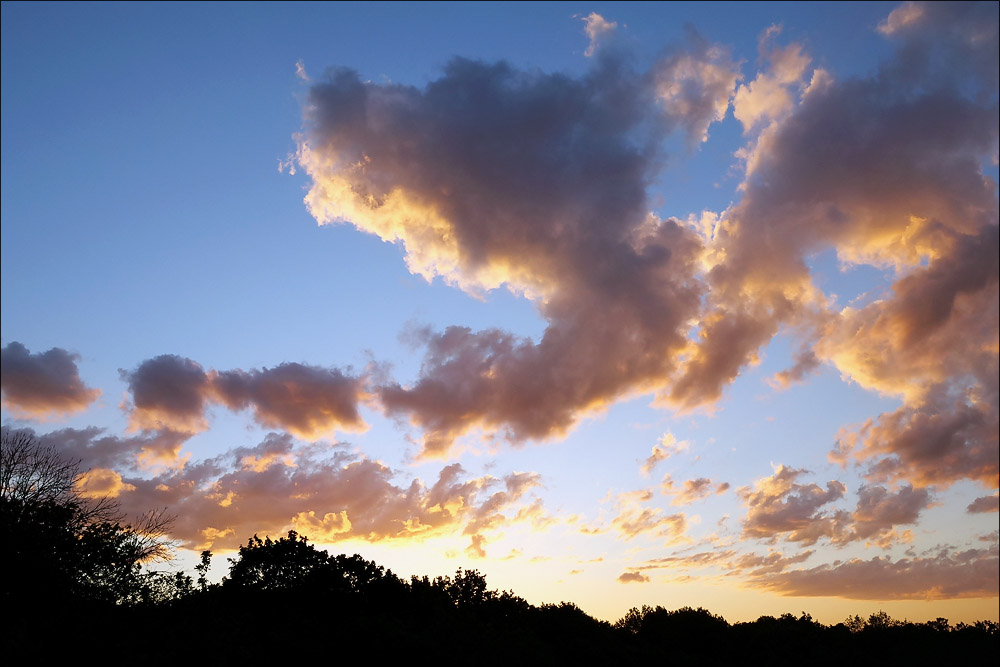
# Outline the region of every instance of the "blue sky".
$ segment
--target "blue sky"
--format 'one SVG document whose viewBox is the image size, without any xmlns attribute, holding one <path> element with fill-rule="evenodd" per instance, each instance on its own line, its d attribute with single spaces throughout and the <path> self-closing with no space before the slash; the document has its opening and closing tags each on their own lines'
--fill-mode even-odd
<svg viewBox="0 0 1000 667">
<path fill-rule="evenodd" d="M 401 573 L 443 573 L 469 566 L 536 602 L 572 599 L 593 615 L 614 620 L 635 603 L 705 606 L 731 620 L 804 608 L 826 621 L 881 608 L 912 619 L 997 617 L 996 8 L 892 3 L 80 4 L 4 3 L 2 77 L 2 344 L 4 346 L 4 425 L 31 429 L 104 472 L 92 488 L 116 493 L 126 508 L 167 501 L 154 488 L 195 484 L 168 507 L 185 516 L 175 536 L 186 549 L 213 548 L 217 553 L 251 536 L 238 531 L 280 532 L 294 527 L 336 550 L 359 551 Z M 517 175 L 551 158 L 526 139 L 507 139 L 525 157 L 455 171 L 468 146 L 449 143 L 459 124 L 491 146 L 489 132 L 507 131 L 470 92 L 467 115 L 435 106 L 429 90 L 463 91 L 499 60 L 516 73 L 495 91 L 521 101 L 565 84 L 567 95 L 593 93 L 594 115 L 632 107 L 604 100 L 602 87 L 624 82 L 642 122 L 602 135 L 600 143 L 573 139 L 574 161 L 547 167 L 553 179 L 589 194 L 635 192 L 619 175 L 587 184 L 588 157 L 626 153 L 643 164 L 640 202 L 623 202 L 606 227 L 641 230 L 642 214 L 672 258 L 664 302 L 642 301 L 626 263 L 598 287 L 582 287 L 599 257 L 584 236 L 605 232 Z M 665 312 L 669 323 L 638 328 L 638 338 L 669 333 L 662 372 L 628 365 L 652 356 L 620 340 L 605 320 L 623 303 L 640 317 Z M 303 199 L 354 211 L 361 193 L 394 197 L 406 221 L 395 243 L 381 209 L 321 226 Z M 329 472 L 369 469 L 403 514 L 377 517 L 348 480 Z M 327 69 L 348 67 L 386 115 L 349 123 L 338 101 L 355 93 Z M 864 572 L 883 567 L 916 581 L 913 587 L 859 590 Z M 556 213 L 532 221 L 529 243 L 505 235 L 533 204 Z M 496 189 L 504 178 L 527 195 L 505 209 Z M 777 375 L 810 351 L 802 376 L 782 387 Z M 598 352 L 587 361 L 564 350 L 596 335 Z M 349 182 L 357 201 L 337 200 L 321 184 Z M 455 325 L 469 330 L 468 346 L 434 337 Z M 429 490 L 457 463 L 462 468 L 440 499 Z M 398 146 L 415 146 L 413 162 L 386 167 Z M 458 244 L 425 235 L 436 215 Z M 483 64 L 462 77 L 449 67 L 455 56 Z M 531 343 L 502 354 L 499 330 Z M 543 342 L 549 331 L 573 331 L 563 349 Z M 198 462 L 216 460 L 216 477 L 193 479 Z M 312 499 L 290 498 L 308 469 Z M 410 271 L 420 252 L 430 252 L 427 276 Z M 347 154 L 370 157 L 369 171 L 351 170 Z M 460 359 L 492 362 L 489 373 L 472 373 Z M 428 346 L 437 342 L 453 362 L 436 365 Z M 508 402 L 553 412 L 530 420 Z M 970 581 L 953 581 L 960 566 L 987 573 Z M 425 490 L 416 506 L 400 501 L 411 486 Z M 824 109 L 840 108 L 855 121 L 840 125 Z M 197 366 L 195 385 L 170 383 Z M 943 316 L 925 303 L 950 298 Z M 479 270 L 500 277 L 478 289 Z M 433 423 L 448 443 L 432 447 Z M 100 459 L 98 438 L 117 453 Z"/>
</svg>

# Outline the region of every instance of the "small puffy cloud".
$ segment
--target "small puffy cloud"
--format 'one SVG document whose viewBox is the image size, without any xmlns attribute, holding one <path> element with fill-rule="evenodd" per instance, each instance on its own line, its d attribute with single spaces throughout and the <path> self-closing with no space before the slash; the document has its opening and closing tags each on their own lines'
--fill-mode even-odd
<svg viewBox="0 0 1000 667">
<path fill-rule="evenodd" d="M 640 468 L 644 476 L 648 476 L 659 462 L 665 460 L 672 455 L 685 451 L 689 448 L 690 444 L 686 441 L 677 441 L 674 435 L 668 432 L 661 436 L 657 444 L 653 446 L 650 456 L 644 462 Z"/>
<path fill-rule="evenodd" d="M 687 518 L 683 513 L 667 514 L 660 508 L 643 506 L 654 498 L 653 492 L 649 489 L 619 494 L 615 501 L 616 515 L 611 522 L 611 527 L 615 529 L 624 540 L 631 540 L 641 535 L 665 538 L 669 545 L 686 541 Z"/>
<path fill-rule="evenodd" d="M 114 498 L 122 492 L 135 490 L 134 486 L 123 481 L 122 477 L 117 471 L 105 468 L 94 468 L 82 474 L 77 483 L 77 488 L 81 496 L 85 498 Z"/>
<path fill-rule="evenodd" d="M 134 371 L 120 371 L 123 380 L 127 382 L 132 398 L 130 409 L 130 425 L 133 430 L 152 430 L 167 429 L 189 433 L 204 431 L 208 426 L 204 413 L 207 403 L 210 383 L 209 376 L 199 364 L 190 359 L 174 355 L 162 355 L 142 362 Z"/>
<path fill-rule="evenodd" d="M 732 60 L 727 50 L 718 45 L 712 45 L 691 28 L 687 29 L 687 49 L 669 55 L 656 63 L 651 72 L 658 100 L 667 114 L 678 121 L 685 130 L 691 145 L 708 140 L 708 129 L 711 123 L 723 120 L 740 76 L 738 63 Z"/>
<path fill-rule="evenodd" d="M 60 348 L 53 348 L 43 353 L 32 353 L 21 343 L 14 341 L 0 349 L 0 388 L 3 406 L 18 416 L 37 419 L 43 419 L 76 413 L 84 410 L 101 395 L 101 390 L 87 387 L 81 380 L 76 363 L 81 357 Z"/>
<path fill-rule="evenodd" d="M 589 40 L 589 44 L 585 52 L 586 57 L 593 56 L 603 41 L 613 34 L 618 24 L 615 22 L 610 22 L 600 15 L 592 11 L 590 14 L 582 18 L 585 24 L 584 30 Z"/>
<path fill-rule="evenodd" d="M 797 353 L 794 358 L 794 364 L 789 368 L 779 372 L 767 379 L 768 384 L 774 388 L 781 390 L 786 389 L 796 382 L 800 382 L 808 375 L 816 370 L 819 366 L 821 362 L 812 350 L 806 349 Z"/>
<path fill-rule="evenodd" d="M 717 483 L 708 478 L 700 478 L 688 480 L 678 487 L 668 474 L 661 483 L 661 492 L 672 497 L 671 504 L 679 506 L 687 505 L 710 496 L 723 493 L 730 488 L 729 483 Z"/>
<path fill-rule="evenodd" d="M 889 558 L 855 559 L 823 565 L 814 568 L 786 571 L 756 579 L 750 585 L 787 596 L 828 596 L 865 600 L 938 600 L 964 598 L 996 598 L 999 583 L 998 574 L 1000 567 L 996 546 L 988 550 L 975 549 L 922 558 L 904 558 L 893 561 Z"/>
<path fill-rule="evenodd" d="M 978 513 L 987 513 L 1000 511 L 1000 497 L 995 493 L 992 495 L 977 498 L 967 506 L 966 511 L 973 514 Z"/>
<path fill-rule="evenodd" d="M 995 388 L 989 401 L 977 403 L 975 394 L 965 401 L 938 387 L 921 405 L 913 407 L 906 406 L 866 422 L 852 438 L 850 431 L 842 435 L 842 446 L 837 455 L 869 463 L 869 477 L 877 481 L 905 480 L 920 486 L 946 486 L 960 479 L 974 480 L 988 488 L 997 486 L 1000 469 L 998 461 L 998 419 Z"/>
<path fill-rule="evenodd" d="M 625 571 L 616 579 L 621 583 L 648 583 L 651 579 L 641 572 L 629 571 Z"/>
<path fill-rule="evenodd" d="M 743 536 L 774 541 L 780 538 L 809 545 L 823 539 L 836 546 L 862 541 L 885 549 L 899 541 L 908 541 L 912 538 L 908 531 L 897 531 L 895 527 L 915 524 L 922 511 L 930 505 L 932 498 L 927 489 L 904 485 L 893 491 L 879 485 L 865 485 L 858 490 L 856 507 L 851 513 L 846 510 L 824 510 L 824 506 L 845 497 L 846 487 L 839 481 L 829 481 L 824 489 L 815 484 L 801 484 L 796 480 L 808 471 L 779 466 L 774 475 L 757 481 L 753 487 L 742 487 L 737 493 L 749 508 L 743 527 Z"/>
<path fill-rule="evenodd" d="M 879 32 L 887 35 L 891 35 L 916 24 L 924 17 L 925 11 L 924 4 L 915 2 L 906 2 L 892 11 L 886 19 L 879 24 L 878 28 Z"/>
<path fill-rule="evenodd" d="M 783 48 L 774 45 L 774 40 L 780 32 L 780 26 L 772 26 L 760 36 L 759 45 L 760 57 L 768 63 L 767 70 L 759 73 L 755 79 L 739 87 L 733 99 L 734 116 L 742 123 L 746 134 L 759 125 L 779 118 L 792 110 L 797 100 L 796 90 L 804 88 L 804 82 L 811 59 L 802 50 L 802 45 L 793 43 Z"/>
</svg>

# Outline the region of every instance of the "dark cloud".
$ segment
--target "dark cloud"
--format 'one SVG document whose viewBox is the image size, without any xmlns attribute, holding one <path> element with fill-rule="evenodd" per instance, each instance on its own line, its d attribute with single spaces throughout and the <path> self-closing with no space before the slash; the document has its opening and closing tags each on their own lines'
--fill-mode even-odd
<svg viewBox="0 0 1000 667">
<path fill-rule="evenodd" d="M 121 373 L 132 395 L 130 422 L 133 429 L 160 430 L 195 433 L 208 428 L 205 411 L 211 404 L 220 403 L 233 410 L 252 408 L 255 420 L 266 428 L 281 428 L 301 437 L 314 440 L 338 430 L 357 431 L 366 427 L 358 412 L 358 404 L 365 396 L 364 379 L 337 370 L 295 363 L 285 363 L 273 368 L 221 371 L 205 370 L 193 360 L 173 355 L 163 355 L 143 362 L 133 371 Z"/>
<path fill-rule="evenodd" d="M 32 353 L 21 343 L 14 341 L 0 349 L 0 388 L 2 392 L 3 406 L 19 416 L 40 419 L 79 412 L 85 409 L 101 395 L 101 390 L 87 387 L 81 380 L 76 363 L 81 357 L 60 348 L 53 348 L 43 353 Z"/>
<path fill-rule="evenodd" d="M 286 363 L 270 369 L 243 371 L 221 371 L 212 376 L 212 386 L 215 396 L 230 409 L 237 411 L 252 406 L 256 422 L 267 428 L 281 428 L 307 439 L 316 439 L 337 430 L 360 430 L 365 426 L 358 412 L 358 400 L 363 391 L 362 379 L 349 376 L 336 369 L 329 369 L 295 363 Z"/>
<path fill-rule="evenodd" d="M 204 414 L 208 400 L 209 376 L 199 364 L 190 359 L 174 355 L 162 355 L 142 362 L 134 371 L 120 371 L 123 380 L 127 382 L 132 398 L 130 422 L 133 429 L 155 430 L 167 428 L 183 432 L 194 433 L 205 430 L 208 426 Z"/>
<path fill-rule="evenodd" d="M 977 498 L 967 506 L 967 513 L 987 513 L 1000 511 L 1000 497 L 996 494 L 989 496 L 985 496 Z"/>
</svg>

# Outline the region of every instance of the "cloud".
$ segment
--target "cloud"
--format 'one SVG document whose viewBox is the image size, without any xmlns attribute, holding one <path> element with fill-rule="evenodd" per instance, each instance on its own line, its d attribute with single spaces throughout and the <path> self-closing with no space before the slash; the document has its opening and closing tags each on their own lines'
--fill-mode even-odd
<svg viewBox="0 0 1000 667">
<path fill-rule="evenodd" d="M 674 435 L 668 432 L 661 436 L 657 444 L 653 446 L 650 456 L 646 459 L 641 467 L 641 471 L 644 476 L 648 476 L 658 463 L 677 453 L 688 450 L 690 444 L 686 441 L 677 441 Z"/>
<path fill-rule="evenodd" d="M 201 366 L 192 360 L 174 355 L 161 355 L 152 359 L 144 361 L 133 371 L 120 371 L 123 380 L 127 382 L 132 398 L 130 413 L 130 427 L 134 430 L 151 430 L 168 429 L 192 434 L 208 429 L 204 413 L 208 400 L 210 381 L 208 375 Z"/>
<path fill-rule="evenodd" d="M 668 474 L 661 483 L 661 492 L 673 498 L 670 504 L 681 506 L 686 505 L 715 494 L 721 494 L 730 488 L 729 483 L 716 483 L 708 478 L 687 479 L 679 489 Z"/>
<path fill-rule="evenodd" d="M 880 467 L 884 477 L 917 485 L 946 484 L 965 478 L 997 486 L 997 296 L 997 185 L 983 173 L 982 164 L 997 155 L 997 6 L 986 3 L 962 5 L 908 5 L 885 24 L 898 49 L 872 75 L 838 81 L 818 70 L 791 105 L 746 107 L 757 78 L 738 92 L 735 107 L 751 127 L 764 126 L 741 153 L 747 164 L 741 199 L 718 218 L 706 239 L 707 298 L 691 351 L 664 400 L 684 410 L 713 403 L 746 365 L 757 363 L 759 350 L 781 329 L 801 335 L 804 352 L 793 368 L 772 378 L 778 386 L 797 379 L 817 363 L 829 362 L 862 387 L 902 398 L 905 407 L 877 418 L 851 454 Z M 862 308 L 839 309 L 813 282 L 806 259 L 830 248 L 844 265 L 867 264 L 894 274 L 890 292 Z M 790 47 L 774 50 L 767 76 L 780 60 L 788 81 L 804 80 L 806 55 Z"/>
<path fill-rule="evenodd" d="M 627 572 L 622 573 L 617 579 L 620 583 L 648 583 L 651 579 L 640 572 Z"/>
<path fill-rule="evenodd" d="M 794 383 L 803 381 L 805 377 L 816 370 L 819 366 L 821 362 L 812 350 L 807 349 L 798 351 L 794 358 L 795 361 L 792 367 L 779 372 L 766 380 L 773 388 L 781 390 L 786 389 Z"/>
<path fill-rule="evenodd" d="M 77 488 L 81 496 L 85 498 L 113 498 L 125 491 L 135 491 L 135 486 L 124 482 L 120 474 L 116 471 L 105 468 L 94 468 L 83 473 L 77 483 Z"/>
<path fill-rule="evenodd" d="M 857 506 L 852 515 L 852 525 L 845 535 L 838 536 L 835 542 L 846 542 L 860 540 L 868 540 L 884 548 L 888 546 L 899 537 L 893 529 L 896 525 L 908 525 L 916 523 L 922 510 L 930 506 L 931 500 L 929 492 L 925 489 L 904 485 L 894 493 L 881 486 L 864 486 L 859 489 Z"/>
<path fill-rule="evenodd" d="M 625 541 L 631 540 L 641 535 L 648 535 L 666 539 L 668 545 L 686 541 L 687 518 L 683 513 L 665 514 L 661 508 L 642 506 L 653 499 L 653 492 L 647 489 L 619 494 L 615 500 L 615 507 L 617 514 L 612 520 L 610 524 Z"/>
<path fill-rule="evenodd" d="M 948 553 L 926 558 L 905 558 L 894 561 L 888 558 L 857 559 L 800 570 L 792 570 L 758 578 L 751 583 L 755 587 L 788 596 L 831 596 L 850 599 L 869 600 L 937 600 L 963 598 L 993 598 L 997 596 L 1000 560 L 995 546 L 988 550 L 972 550 Z"/>
<path fill-rule="evenodd" d="M 585 24 L 584 30 L 589 40 L 588 46 L 585 52 L 585 56 L 589 57 L 593 56 L 602 43 L 613 34 L 618 24 L 615 22 L 609 22 L 600 15 L 592 11 L 590 14 L 582 18 Z"/>
<path fill-rule="evenodd" d="M 973 502 L 968 505 L 966 511 L 969 513 L 987 513 L 1000 511 L 1000 498 L 995 492 L 993 495 L 976 498 Z"/>
<path fill-rule="evenodd" d="M 377 394 L 388 414 L 406 417 L 423 432 L 423 454 L 444 457 L 456 438 L 479 428 L 518 441 L 561 436 L 581 418 L 621 398 L 665 387 L 686 347 L 689 323 L 699 311 L 702 287 L 697 277 L 700 240 L 683 224 L 651 215 L 645 188 L 662 167 L 662 137 L 676 128 L 700 141 L 708 124 L 719 118 L 735 82 L 735 67 L 720 50 L 692 37 L 687 49 L 674 52 L 645 73 L 633 72 L 620 58 L 597 56 L 592 69 L 581 77 L 518 71 L 507 64 L 452 59 L 441 77 L 422 88 L 365 82 L 352 70 L 338 69 L 311 87 L 297 158 L 313 181 L 305 203 L 320 224 L 347 222 L 384 240 L 403 244 L 409 270 L 430 280 L 436 276 L 475 295 L 501 286 L 535 300 L 548 326 L 539 341 L 498 330 L 475 331 L 458 326 L 418 334 L 427 351 L 419 378 L 410 385 L 388 382 Z"/>
<path fill-rule="evenodd" d="M 706 141 L 710 124 L 724 119 L 737 82 L 741 78 L 736 64 L 724 48 L 709 43 L 688 25 L 687 30 L 687 49 L 670 54 L 657 62 L 650 72 L 655 82 L 657 96 L 667 114 L 679 120 L 685 130 L 691 145 Z"/>
<path fill-rule="evenodd" d="M 780 26 L 771 25 L 759 38 L 760 57 L 768 63 L 767 71 L 760 71 L 755 79 L 738 88 L 733 100 L 734 117 L 742 123 L 745 134 L 767 122 L 778 119 L 793 109 L 798 97 L 796 93 L 805 87 L 804 79 L 812 59 L 804 53 L 801 44 L 793 43 L 783 48 L 774 45 L 774 41 L 781 30 Z"/>
<path fill-rule="evenodd" d="M 134 475 L 105 467 L 96 468 L 87 478 L 87 489 L 112 489 L 125 512 L 141 512 L 159 506 L 177 517 L 170 535 L 191 549 L 234 549 L 253 533 L 278 535 L 295 528 L 315 540 L 330 543 L 351 539 L 373 542 L 388 540 L 418 540 L 445 535 L 466 535 L 474 548 L 483 549 L 488 535 L 502 526 L 529 521 L 542 510 L 540 499 L 529 493 L 541 483 L 536 473 L 511 473 L 500 479 L 489 476 L 469 477 L 458 463 L 443 467 L 432 485 L 416 480 L 401 482 L 399 473 L 377 461 L 324 442 L 298 447 L 289 434 L 270 434 L 256 446 L 236 448 L 216 457 L 199 461 L 181 460 L 179 464 L 150 475 Z M 61 432 L 39 436 L 43 444 L 60 443 L 66 456 L 93 454 L 97 448 L 104 460 L 134 461 L 144 437 L 112 442 L 93 433 L 73 434 Z M 521 512 L 534 505 L 535 511 Z"/>
<path fill-rule="evenodd" d="M 266 428 L 282 428 L 302 438 L 314 440 L 339 430 L 344 431 L 364 431 L 365 425 L 358 412 L 358 401 L 363 392 L 363 383 L 360 378 L 348 376 L 336 369 L 329 369 L 295 363 L 285 363 L 271 369 L 243 371 L 239 370 L 217 372 L 212 379 L 212 389 L 218 400 L 234 411 L 252 407 L 256 423 Z"/>
<path fill-rule="evenodd" d="M 180 450 L 191 434 L 166 430 L 145 432 L 140 435 L 128 437 L 105 435 L 105 430 L 97 427 L 89 427 L 82 429 L 67 428 L 37 435 L 33 429 L 22 430 L 36 438 L 42 446 L 51 447 L 70 460 L 79 461 L 81 470 L 99 469 L 126 470 L 153 470 L 164 466 L 173 468 L 182 467 L 187 458 Z"/>
<path fill-rule="evenodd" d="M 32 353 L 21 343 L 14 341 L 0 349 L 0 388 L 4 407 L 20 417 L 44 419 L 77 413 L 84 410 L 101 395 L 101 390 L 88 387 L 82 382 L 76 363 L 81 357 L 60 348 L 53 348 L 43 353 Z"/>
<path fill-rule="evenodd" d="M 990 388 L 992 395 L 986 399 L 970 391 L 965 397 L 951 395 L 945 387 L 936 387 L 925 401 L 914 407 L 903 407 L 868 421 L 855 433 L 841 434 L 842 442 L 841 455 L 869 462 L 869 478 L 876 480 L 906 480 L 921 486 L 935 485 L 946 486 L 959 479 L 971 479 L 988 488 L 996 488 L 998 481 L 998 418 L 995 389 Z M 992 379 L 987 386 L 997 384 Z"/>
<path fill-rule="evenodd" d="M 843 523 L 847 520 L 846 513 L 840 512 L 831 515 L 821 512 L 820 508 L 843 497 L 847 488 L 839 481 L 830 481 L 824 489 L 815 484 L 800 485 L 795 480 L 808 471 L 781 466 L 777 467 L 773 475 L 759 480 L 751 487 L 743 487 L 737 490 L 737 494 L 749 508 L 743 524 L 743 533 L 745 537 L 774 539 L 785 534 L 790 541 L 814 544 L 820 537 L 832 537 L 840 531 Z"/>
<path fill-rule="evenodd" d="M 749 509 L 742 528 L 744 537 L 775 541 L 780 538 L 809 545 L 823 538 L 836 547 L 859 541 L 886 549 L 897 541 L 908 541 L 912 538 L 908 531 L 895 531 L 896 526 L 916 524 L 922 510 L 929 506 L 932 499 L 927 489 L 904 485 L 894 492 L 878 485 L 865 485 L 858 490 L 856 507 L 853 512 L 838 509 L 830 511 L 822 510 L 824 506 L 845 497 L 846 487 L 839 481 L 828 481 L 825 490 L 816 484 L 800 484 L 796 480 L 808 471 L 779 466 L 773 475 L 757 481 L 753 487 L 741 487 L 737 493 Z"/>
<path fill-rule="evenodd" d="M 364 378 L 349 375 L 335 368 L 324 368 L 296 363 L 284 363 L 270 369 L 206 371 L 194 360 L 172 355 L 163 355 L 143 362 L 133 371 L 121 372 L 131 391 L 130 424 L 132 429 L 153 430 L 169 430 L 193 434 L 209 428 L 205 414 L 209 404 L 221 404 L 235 411 L 251 408 L 256 422 L 266 428 L 281 428 L 305 439 L 315 440 L 337 431 L 363 431 L 366 427 L 358 412 L 358 403 L 367 396 Z"/>
<path fill-rule="evenodd" d="M 808 559 L 816 552 L 807 549 L 789 557 L 779 551 L 770 551 L 765 555 L 753 553 L 740 553 L 732 549 L 720 549 L 711 551 L 652 559 L 632 569 L 638 571 L 657 569 L 702 570 L 709 568 L 717 568 L 726 572 L 731 576 L 746 574 L 752 577 L 758 577 L 782 572 L 792 566 Z"/>
</svg>

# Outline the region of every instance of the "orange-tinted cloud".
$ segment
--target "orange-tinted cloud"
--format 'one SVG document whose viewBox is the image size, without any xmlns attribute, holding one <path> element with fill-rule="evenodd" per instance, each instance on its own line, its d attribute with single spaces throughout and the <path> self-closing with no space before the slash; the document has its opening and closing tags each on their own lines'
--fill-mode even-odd
<svg viewBox="0 0 1000 667">
<path fill-rule="evenodd" d="M 273 368 L 221 371 L 206 371 L 193 360 L 173 355 L 163 355 L 143 362 L 133 371 L 121 373 L 131 391 L 130 422 L 133 429 L 154 430 L 166 429 L 193 434 L 208 428 L 205 411 L 212 403 L 220 403 L 233 410 L 252 408 L 256 422 L 266 428 L 281 428 L 303 438 L 315 440 L 336 431 L 359 431 L 366 427 L 358 412 L 358 404 L 366 395 L 363 378 L 349 375 L 339 370 L 287 362 Z"/>
<path fill-rule="evenodd" d="M 540 499 L 528 493 L 540 483 L 535 473 L 512 473 L 500 479 L 489 476 L 469 477 L 458 463 L 443 467 L 434 483 L 426 487 L 419 479 L 400 485 L 399 474 L 381 463 L 349 451 L 344 447 L 319 444 L 296 447 L 290 435 L 271 434 L 256 447 L 235 449 L 212 459 L 187 463 L 149 477 L 123 475 L 117 498 L 127 512 L 162 506 L 177 517 L 171 535 L 191 548 L 233 549 L 254 533 L 277 535 L 294 528 L 314 539 L 332 543 L 346 539 L 381 540 L 417 540 L 440 535 L 465 535 L 482 551 L 489 534 L 505 525 L 532 519 L 518 515 Z"/>
<path fill-rule="evenodd" d="M 21 343 L 14 341 L 0 349 L 0 388 L 2 395 L 3 406 L 19 417 L 42 419 L 75 413 L 84 410 L 102 394 L 99 389 L 89 388 L 82 382 L 76 363 L 81 357 L 60 348 L 53 348 L 43 353 L 32 353 Z"/>
<path fill-rule="evenodd" d="M 672 53 L 647 73 L 632 72 L 623 59 L 597 51 L 593 69 L 580 78 L 516 71 L 508 65 L 452 60 L 441 77 L 422 88 L 363 82 L 355 72 L 341 69 L 311 87 L 298 161 L 313 180 L 306 205 L 321 224 L 344 222 L 404 246 L 409 270 L 430 279 L 437 276 L 474 294 L 502 286 L 535 300 L 548 325 L 540 340 L 527 340 L 499 330 L 475 331 L 458 326 L 421 335 L 427 351 L 420 376 L 414 384 L 387 383 L 378 394 L 387 413 L 406 416 L 424 432 L 424 455 L 445 455 L 456 437 L 478 428 L 519 440 L 560 436 L 585 415 L 623 397 L 665 386 L 686 343 L 687 328 L 700 307 L 701 287 L 697 277 L 700 242 L 684 225 L 651 215 L 645 186 L 660 168 L 661 137 L 678 128 L 700 141 L 706 127 L 724 111 L 736 80 L 735 67 L 721 50 L 692 37 L 688 49 Z"/>
<path fill-rule="evenodd" d="M 124 491 L 133 491 L 135 487 L 123 481 L 122 477 L 117 471 L 105 468 L 94 468 L 83 473 L 77 483 L 77 488 L 81 496 L 85 498 L 114 498 Z"/>
<path fill-rule="evenodd" d="M 906 480 L 921 486 L 935 485 L 946 486 L 958 479 L 969 479 L 977 481 L 987 488 L 996 488 L 998 481 L 998 433 L 1000 429 L 996 404 L 996 380 L 988 382 L 987 390 L 992 392 L 987 401 L 977 402 L 979 387 L 964 396 L 952 394 L 946 387 L 936 387 L 922 403 L 914 407 L 906 406 L 868 421 L 857 432 L 855 437 L 849 432 L 841 436 L 845 440 L 838 456 L 850 456 L 869 463 L 869 477 L 875 480 Z"/>
<path fill-rule="evenodd" d="M 717 483 L 708 478 L 701 478 L 686 480 L 679 488 L 668 474 L 661 483 L 661 492 L 672 497 L 671 504 L 681 506 L 689 504 L 712 495 L 723 493 L 730 488 L 729 483 Z"/>
<path fill-rule="evenodd" d="M 615 500 L 616 515 L 611 521 L 610 525 L 625 541 L 632 540 L 640 535 L 665 538 L 668 545 L 686 541 L 687 517 L 682 513 L 666 514 L 661 508 L 646 506 L 655 496 L 651 490 L 640 490 L 619 494 Z"/>
<path fill-rule="evenodd" d="M 648 583 L 651 579 L 640 572 L 630 571 L 625 571 L 616 579 L 621 583 Z"/>
<path fill-rule="evenodd" d="M 662 436 L 657 444 L 653 446 L 650 456 L 644 462 L 641 467 L 641 471 L 644 476 L 648 476 L 658 463 L 677 453 L 688 450 L 689 444 L 686 440 L 678 442 L 673 434 L 668 432 Z"/>
<path fill-rule="evenodd" d="M 997 9 L 994 4 L 918 5 L 897 12 L 882 29 L 899 48 L 872 76 L 837 81 L 827 73 L 802 69 L 807 59 L 797 47 L 772 48 L 768 77 L 810 83 L 783 88 L 791 99 L 763 96 L 759 104 L 746 106 L 762 76 L 739 90 L 735 104 L 752 134 L 742 155 L 747 160 L 742 199 L 700 231 L 707 245 L 704 257 L 709 287 L 696 341 L 666 398 L 668 403 L 687 409 L 714 402 L 744 366 L 757 362 L 759 350 L 782 328 L 806 339 L 794 367 L 771 378 L 778 387 L 799 379 L 819 363 L 828 362 L 865 388 L 904 399 L 904 408 L 877 418 L 857 440 L 858 448 L 842 447 L 838 457 L 854 456 L 872 465 L 873 480 L 892 479 L 923 486 L 973 478 L 988 487 L 997 485 L 998 265 L 998 208 L 995 183 L 983 173 L 983 162 L 995 158 L 997 142 Z M 830 248 L 844 264 L 869 264 L 895 273 L 891 291 L 861 308 L 838 308 L 813 284 L 807 257 Z"/>
</svg>

